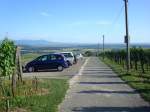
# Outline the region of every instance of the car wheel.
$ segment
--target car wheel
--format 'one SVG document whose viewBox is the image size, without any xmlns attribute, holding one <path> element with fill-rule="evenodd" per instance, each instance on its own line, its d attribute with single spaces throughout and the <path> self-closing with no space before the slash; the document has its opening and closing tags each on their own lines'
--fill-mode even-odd
<svg viewBox="0 0 150 112">
<path fill-rule="evenodd" d="M 29 67 L 28 70 L 30 72 L 34 72 L 34 67 Z"/>
<path fill-rule="evenodd" d="M 59 65 L 57 68 L 58 71 L 63 71 L 63 66 Z"/>
</svg>

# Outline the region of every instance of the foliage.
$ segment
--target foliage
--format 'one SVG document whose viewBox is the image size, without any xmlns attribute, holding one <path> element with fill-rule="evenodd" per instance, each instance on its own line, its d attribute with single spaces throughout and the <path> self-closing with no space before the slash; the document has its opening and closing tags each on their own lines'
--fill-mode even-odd
<svg viewBox="0 0 150 112">
<path fill-rule="evenodd" d="M 1 80 L 4 78 L 5 79 L 6 75 L 7 76 L 11 77 L 9 76 L 13 75 L 15 68 L 16 48 L 13 41 L 12 41 L 7 38 L 5 38 L 0 45 L 0 79 L 1 79 L 0 83 L 0 87 L 2 91 L 2 98 L 3 96 L 6 103 L 4 104 L 5 110 L 7 112 L 9 111 L 9 100 L 12 95 L 10 91 L 11 90 L 10 87 L 10 83 L 9 86 L 5 86 L 5 81 L 6 80 Z M 14 86 L 15 88 L 14 83 L 12 85 L 12 92 L 15 89 L 13 88 Z M 14 80 L 12 77 L 12 82 L 13 82 L 15 81 Z"/>
<path fill-rule="evenodd" d="M 94 54 L 90 51 L 87 51 L 83 54 L 86 56 L 92 56 Z"/>
<path fill-rule="evenodd" d="M 5 38 L 2 42 L 0 46 L 0 64 L 1 74 L 0 75 L 3 76 L 7 76 L 12 74 L 15 66 L 15 60 L 14 62 L 15 58 L 15 47 L 14 42 L 10 40 L 7 38 Z"/>
<path fill-rule="evenodd" d="M 146 73 L 144 72 L 149 71 L 150 65 L 150 49 L 145 49 L 133 47 L 132 49 L 131 47 L 131 61 L 130 65 L 131 69 L 133 69 L 141 71 L 142 73 Z M 109 51 L 105 52 L 105 57 L 106 57 L 111 60 L 117 63 L 118 64 L 123 65 L 121 66 L 125 67 L 126 61 L 126 51 L 124 50 L 111 50 L 113 51 Z"/>
</svg>

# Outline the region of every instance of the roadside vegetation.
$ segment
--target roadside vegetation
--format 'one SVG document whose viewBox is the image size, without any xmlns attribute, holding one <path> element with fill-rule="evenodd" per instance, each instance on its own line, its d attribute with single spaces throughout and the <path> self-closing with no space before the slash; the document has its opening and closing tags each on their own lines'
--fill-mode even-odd
<svg viewBox="0 0 150 112">
<path fill-rule="evenodd" d="M 29 80 L 25 79 L 22 84 L 18 84 L 17 87 L 16 92 L 16 96 L 14 97 L 9 96 L 9 111 L 14 112 L 18 111 L 28 112 L 56 112 L 59 104 L 63 99 L 68 88 L 67 80 L 63 79 L 36 79 Z M 0 94 L 0 112 L 5 112 L 5 100 L 2 96 L 2 94 Z M 7 85 L 5 85 L 5 88 L 9 88 L 9 83 L 11 82 L 7 81 Z M 37 82 L 35 81 L 37 80 Z M 37 83 L 37 85 L 35 84 Z"/>
<path fill-rule="evenodd" d="M 63 99 L 68 88 L 68 81 L 65 79 L 39 79 L 35 77 L 32 79 L 23 79 L 22 76 L 22 68 L 20 50 L 21 49 L 16 46 L 15 46 L 14 42 L 10 40 L 6 37 L 0 44 L 0 95 L 0 112 L 56 112 L 59 104 Z M 27 54 L 29 55 L 24 55 L 23 60 L 23 62 L 29 61 L 38 56 L 38 54 Z"/>
<path fill-rule="evenodd" d="M 102 58 L 103 54 L 99 55 L 101 56 L 101 60 L 112 68 L 121 78 L 122 79 L 128 84 L 132 87 L 136 89 L 141 95 L 144 99 L 150 102 L 150 49 L 135 48 L 135 47 L 131 49 L 131 62 L 130 67 L 131 65 L 131 69 L 127 74 L 126 69 L 126 54 L 125 50 L 116 50 L 108 51 L 104 53 L 104 61 Z"/>
</svg>

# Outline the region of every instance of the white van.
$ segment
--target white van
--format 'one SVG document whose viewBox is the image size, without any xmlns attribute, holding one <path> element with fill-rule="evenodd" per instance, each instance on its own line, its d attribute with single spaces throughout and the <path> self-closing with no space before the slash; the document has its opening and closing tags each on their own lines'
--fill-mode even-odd
<svg viewBox="0 0 150 112">
<path fill-rule="evenodd" d="M 74 56 L 75 55 L 71 52 L 61 52 L 61 54 L 63 54 L 65 56 L 67 61 L 72 65 L 74 64 L 74 59 L 75 61 Z"/>
</svg>

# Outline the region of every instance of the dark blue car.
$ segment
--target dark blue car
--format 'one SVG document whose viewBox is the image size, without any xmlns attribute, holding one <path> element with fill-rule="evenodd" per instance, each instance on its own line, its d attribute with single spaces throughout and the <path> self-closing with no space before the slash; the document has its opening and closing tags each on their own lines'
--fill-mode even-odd
<svg viewBox="0 0 150 112">
<path fill-rule="evenodd" d="M 50 54 L 46 55 L 43 55 L 28 63 L 27 63 L 25 67 L 26 71 L 30 72 L 39 71 L 37 70 L 42 70 L 57 69 L 59 71 L 63 71 L 64 68 L 68 68 L 68 65 L 65 57 L 61 54 Z"/>
</svg>

